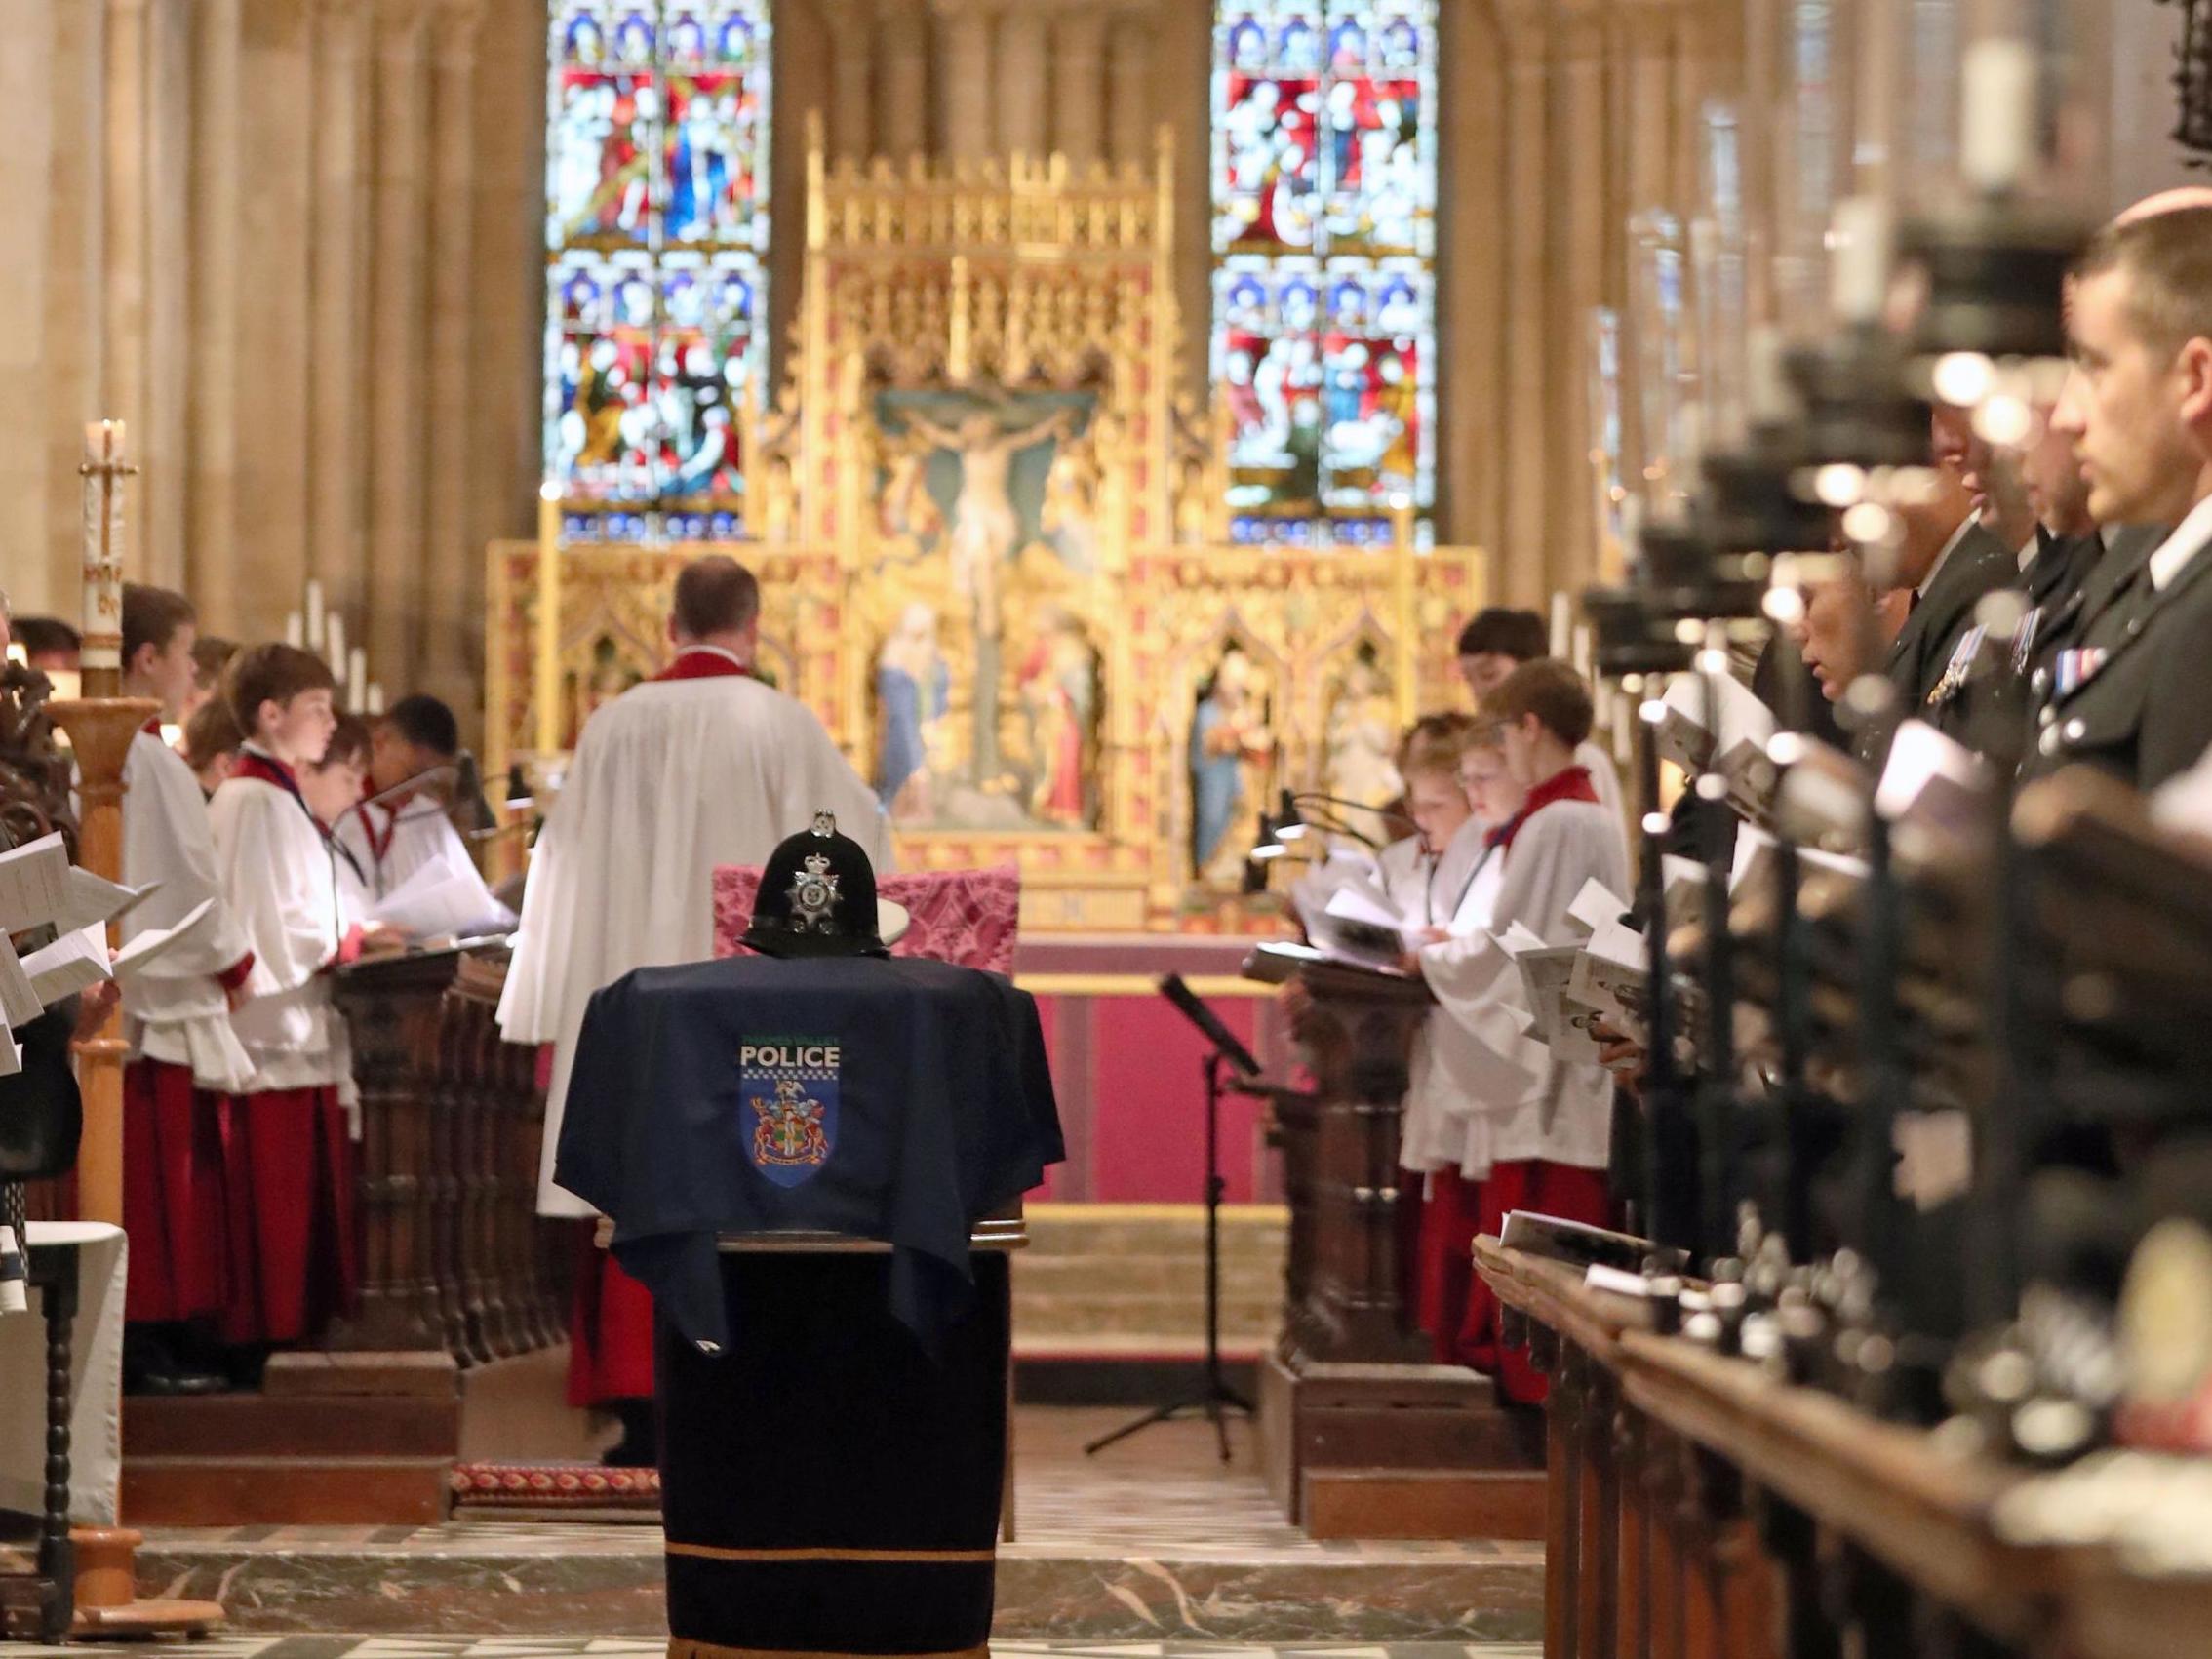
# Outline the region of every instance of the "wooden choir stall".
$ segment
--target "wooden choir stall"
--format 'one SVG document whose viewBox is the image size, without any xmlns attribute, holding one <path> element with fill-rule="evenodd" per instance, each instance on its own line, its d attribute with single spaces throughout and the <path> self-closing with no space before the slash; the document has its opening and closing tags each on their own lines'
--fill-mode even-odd
<svg viewBox="0 0 2212 1659">
<path fill-rule="evenodd" d="M 1543 1520 L 1542 1453 L 1534 1415 L 1501 1407 L 1489 1380 L 1462 1367 L 1431 1363 L 1429 1339 L 1414 1326 L 1405 1287 L 1405 1238 L 1420 1196 L 1398 1166 L 1400 1123 L 1413 1038 L 1431 1004 L 1418 981 L 1319 962 L 1295 970 L 1293 1027 L 1314 1081 L 1312 1091 L 1275 1090 L 1272 1121 L 1290 1216 L 1283 1334 L 1261 1371 L 1258 1430 L 1271 1493 L 1313 1537 L 1539 1537 Z M 1246 970 L 1256 977 L 1278 977 L 1261 952 Z"/>
<path fill-rule="evenodd" d="M 131 1397 L 125 1414 L 123 1512 L 135 1521 L 170 1524 L 434 1522 L 449 1512 L 472 1395 L 521 1365 L 554 1366 L 566 1330 L 567 1253 L 573 1230 L 538 1219 L 533 1207 L 543 1099 L 534 1049 L 502 1043 L 494 1018 L 508 958 L 501 941 L 366 959 L 337 972 L 336 999 L 350 1025 L 362 1121 L 359 1146 L 360 1297 L 355 1312 L 335 1323 L 324 1349 L 272 1356 L 258 1393 L 178 1398 Z"/>
<path fill-rule="evenodd" d="M 1994 1460 L 1945 1435 L 1879 1420 L 1839 1397 L 1797 1383 L 1782 1369 L 1656 1327 L 1650 1301 L 1586 1286 L 1584 1269 L 1480 1240 L 1476 1263 L 1547 1370 L 1546 1659 L 1825 1659 L 1846 1653 L 1936 1659 L 2178 1659 L 2212 1652 L 2212 1585 L 2199 1575 L 2161 1573 L 2112 1541 L 2057 1542 L 2098 1500 L 2074 1471 L 2051 1476 Z"/>
</svg>

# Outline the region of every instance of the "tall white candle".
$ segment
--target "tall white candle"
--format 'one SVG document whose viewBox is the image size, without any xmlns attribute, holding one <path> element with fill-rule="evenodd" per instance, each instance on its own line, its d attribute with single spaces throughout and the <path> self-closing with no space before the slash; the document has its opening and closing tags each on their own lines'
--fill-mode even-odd
<svg viewBox="0 0 2212 1659">
<path fill-rule="evenodd" d="M 1840 201 L 1835 212 L 1832 233 L 1831 293 L 1833 308 L 1838 321 L 1857 324 L 1876 322 L 1881 315 L 1888 290 L 1892 253 L 1892 225 L 1888 205 L 1875 197 L 1859 196 Z"/>
<path fill-rule="evenodd" d="M 1771 426 L 1788 422 L 1794 408 L 1785 371 L 1785 347 L 1781 331 L 1772 325 L 1763 325 L 1751 330 L 1747 337 L 1747 415 L 1754 426 Z"/>
<path fill-rule="evenodd" d="M 85 426 L 82 577 L 80 665 L 85 670 L 113 670 L 121 668 L 120 641 L 124 570 L 124 519 L 123 481 L 129 470 L 125 457 L 125 423 L 118 420 L 100 420 Z"/>
<path fill-rule="evenodd" d="M 364 708 L 368 686 L 365 648 L 353 647 L 346 660 L 346 704 L 349 710 L 359 712 Z"/>
<path fill-rule="evenodd" d="M 1549 638 L 1549 654 L 1556 658 L 1565 659 L 1570 648 L 1571 603 L 1565 591 L 1555 591 L 1551 603 Z"/>
<path fill-rule="evenodd" d="M 306 644 L 309 649 L 320 651 L 324 644 L 325 612 L 322 584 L 311 577 L 305 584 L 305 626 Z"/>
<path fill-rule="evenodd" d="M 348 660 L 346 640 L 342 612 L 333 610 L 326 614 L 323 656 L 335 674 L 345 673 Z"/>
<path fill-rule="evenodd" d="M 1996 194 L 2018 187 L 2030 166 L 2034 143 L 2037 63 L 2034 50 L 2025 41 L 2009 37 L 1979 40 L 1965 52 L 1962 64 L 1960 169 L 1968 182 L 1985 193 Z"/>
<path fill-rule="evenodd" d="M 286 643 L 295 648 L 303 648 L 305 641 L 304 627 L 302 614 L 297 609 L 287 613 L 285 629 Z"/>
<path fill-rule="evenodd" d="M 384 711 L 384 693 L 380 684 L 371 681 L 367 687 L 363 712 L 372 717 L 381 716 Z"/>
</svg>

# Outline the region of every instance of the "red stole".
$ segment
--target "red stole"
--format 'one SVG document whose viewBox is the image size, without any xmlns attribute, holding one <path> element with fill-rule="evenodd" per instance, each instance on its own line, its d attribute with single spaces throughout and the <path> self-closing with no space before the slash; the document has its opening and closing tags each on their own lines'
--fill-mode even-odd
<svg viewBox="0 0 2212 1659">
<path fill-rule="evenodd" d="M 713 648 L 691 647 L 681 651 L 669 665 L 653 677 L 655 683 L 725 677 L 751 677 L 751 670 L 722 652 Z"/>
<path fill-rule="evenodd" d="M 1599 802 L 1589 771 L 1579 765 L 1572 765 L 1532 789 L 1520 811 L 1489 835 L 1490 845 L 1503 852 L 1508 852 L 1518 832 L 1536 811 L 1556 802 L 1566 801 Z"/>
</svg>

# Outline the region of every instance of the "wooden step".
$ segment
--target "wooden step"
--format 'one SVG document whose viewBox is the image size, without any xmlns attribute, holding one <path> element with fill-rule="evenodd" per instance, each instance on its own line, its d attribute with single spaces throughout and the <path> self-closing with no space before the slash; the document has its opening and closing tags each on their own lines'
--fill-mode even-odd
<svg viewBox="0 0 2212 1659">
<path fill-rule="evenodd" d="M 158 1456 L 126 1458 L 122 1469 L 120 1506 L 124 1524 L 178 1526 L 297 1525 L 431 1525 L 443 1521 L 450 1506 L 451 1457 L 340 1457 L 336 1458 Z"/>
<path fill-rule="evenodd" d="M 275 1396 L 241 1393 L 201 1397 L 128 1396 L 123 1406 L 123 1447 L 126 1458 L 160 1457 L 236 1458 L 246 1456 L 331 1459 L 365 1456 L 454 1459 L 459 1454 L 459 1402 L 370 1396 L 343 1400 L 312 1395 Z"/>
<path fill-rule="evenodd" d="M 1308 1536 L 1317 1540 L 1441 1540 L 1477 1538 L 1537 1540 L 1545 1534 L 1545 1474 L 1539 1471 L 1308 1468 L 1305 1472 L 1301 1522 Z"/>
</svg>

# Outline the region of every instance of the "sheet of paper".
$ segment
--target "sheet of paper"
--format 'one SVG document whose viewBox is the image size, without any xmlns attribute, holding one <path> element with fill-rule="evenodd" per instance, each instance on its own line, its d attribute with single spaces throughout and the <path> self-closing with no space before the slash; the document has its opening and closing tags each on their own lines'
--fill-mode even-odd
<svg viewBox="0 0 2212 1659">
<path fill-rule="evenodd" d="M 55 921 L 62 912 L 68 897 L 70 868 L 61 835 L 55 833 L 0 853 L 0 931 L 15 933 Z"/>
<path fill-rule="evenodd" d="M 105 879 L 81 867 L 71 867 L 67 874 L 67 889 L 61 912 L 54 919 L 58 932 L 74 930 L 98 924 L 102 926 L 119 918 L 158 891 L 162 884 L 154 882 L 137 889 Z"/>
<path fill-rule="evenodd" d="M 1416 948 L 1422 941 L 1421 930 L 1373 885 L 1363 881 L 1352 881 L 1338 888 L 1324 906 L 1324 913 L 1334 919 L 1371 928 L 1386 929 L 1398 936 L 1405 949 Z"/>
<path fill-rule="evenodd" d="M 68 932 L 21 962 L 42 1007 L 48 1007 L 111 977 L 104 928 L 87 928 Z"/>
<path fill-rule="evenodd" d="M 463 934 L 513 926 L 513 918 L 490 891 L 472 866 L 456 860 L 435 859 L 425 863 L 375 907 L 372 916 L 417 938 Z"/>
<path fill-rule="evenodd" d="M 1615 923 L 1631 908 L 1628 902 L 1612 892 L 1600 882 L 1593 878 L 1586 882 L 1568 908 L 1568 920 L 1582 935 L 1588 936 L 1606 925 Z"/>
<path fill-rule="evenodd" d="M 168 929 L 149 929 L 138 934 L 115 956 L 111 971 L 117 980 L 126 980 L 187 939 L 212 914 L 215 900 L 210 898 L 195 906 Z"/>
<path fill-rule="evenodd" d="M 42 1005 L 10 940 L 0 933 L 0 1018 L 9 1028 L 19 1028 L 37 1018 L 42 1011 Z"/>
</svg>

